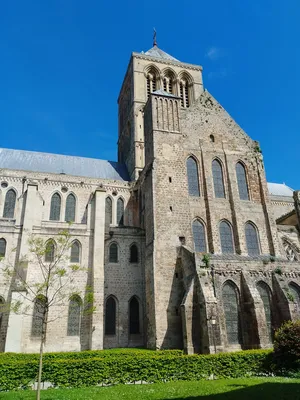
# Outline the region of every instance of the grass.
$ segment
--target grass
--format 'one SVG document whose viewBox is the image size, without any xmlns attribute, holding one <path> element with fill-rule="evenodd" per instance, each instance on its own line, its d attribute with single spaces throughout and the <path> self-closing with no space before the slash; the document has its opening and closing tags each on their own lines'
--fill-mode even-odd
<svg viewBox="0 0 300 400">
<path fill-rule="evenodd" d="M 148 400 L 152 399 L 161 400 L 181 399 L 194 400 L 258 400 L 300 400 L 300 379 L 278 378 L 244 378 L 242 379 L 223 379 L 212 381 L 182 381 L 144 385 L 120 385 L 108 387 L 98 387 L 75 389 L 54 389 L 42 391 L 41 400 L 131 400 Z M 35 393 L 32 391 L 21 391 L 17 392 L 0 393 L 0 399 L 7 400 L 28 400 L 35 399 Z"/>
</svg>

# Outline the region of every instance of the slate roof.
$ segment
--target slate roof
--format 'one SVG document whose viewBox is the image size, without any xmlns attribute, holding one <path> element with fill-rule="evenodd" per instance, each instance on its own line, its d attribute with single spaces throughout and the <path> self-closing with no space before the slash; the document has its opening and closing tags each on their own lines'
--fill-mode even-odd
<svg viewBox="0 0 300 400">
<path fill-rule="evenodd" d="M 293 189 L 284 184 L 276 183 L 272 183 L 268 182 L 268 187 L 269 193 L 270 195 L 281 196 L 285 196 L 292 197 L 293 195 Z"/>
<path fill-rule="evenodd" d="M 145 55 L 166 60 L 170 60 L 179 62 L 179 60 L 178 60 L 172 56 L 162 50 L 155 45 L 153 47 L 143 54 L 145 54 Z"/>
<path fill-rule="evenodd" d="M 125 165 L 121 163 L 97 159 L 74 156 L 29 151 L 8 149 L 0 148 L 0 169 L 8 169 L 59 174 L 63 174 L 93 178 L 114 180 L 129 181 L 129 176 Z"/>
</svg>

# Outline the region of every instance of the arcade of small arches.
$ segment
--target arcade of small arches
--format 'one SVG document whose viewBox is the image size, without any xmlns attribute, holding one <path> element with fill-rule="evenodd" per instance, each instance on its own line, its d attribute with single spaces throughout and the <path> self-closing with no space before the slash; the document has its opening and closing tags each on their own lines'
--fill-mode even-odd
<svg viewBox="0 0 300 400">
<path fill-rule="evenodd" d="M 180 97 L 181 107 L 188 108 L 190 105 L 193 98 L 193 80 L 190 74 L 186 72 L 181 72 L 178 76 L 172 69 L 167 69 L 160 71 L 157 67 L 153 66 L 148 66 L 145 73 L 146 79 L 146 84 L 147 98 L 152 93 L 159 89 L 161 89 L 166 92 L 174 95 Z"/>
</svg>

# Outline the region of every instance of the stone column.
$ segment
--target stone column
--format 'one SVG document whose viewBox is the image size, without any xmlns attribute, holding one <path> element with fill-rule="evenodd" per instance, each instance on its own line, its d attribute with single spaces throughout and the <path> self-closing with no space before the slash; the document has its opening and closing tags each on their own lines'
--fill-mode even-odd
<svg viewBox="0 0 300 400">
<path fill-rule="evenodd" d="M 103 317 L 104 305 L 104 256 L 105 224 L 105 207 L 106 189 L 99 188 L 95 190 L 94 207 L 94 237 L 93 248 L 92 271 L 92 285 L 94 292 L 94 305 L 96 309 L 92 316 L 92 328 L 91 349 L 95 350 L 98 349 L 103 349 L 104 321 Z"/>
</svg>

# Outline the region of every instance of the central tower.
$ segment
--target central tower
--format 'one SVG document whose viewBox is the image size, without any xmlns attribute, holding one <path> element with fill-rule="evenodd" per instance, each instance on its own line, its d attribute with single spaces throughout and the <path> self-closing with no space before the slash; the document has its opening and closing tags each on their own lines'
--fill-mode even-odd
<svg viewBox="0 0 300 400">
<path fill-rule="evenodd" d="M 118 100 L 118 161 L 126 164 L 131 180 L 136 180 L 145 165 L 144 142 L 144 107 L 151 93 L 158 91 L 162 94 L 167 93 L 180 97 L 181 107 L 187 108 L 200 96 L 203 91 L 202 74 L 202 68 L 199 66 L 183 63 L 170 55 L 163 51 L 154 43 L 153 47 L 145 53 L 132 53 L 127 70 L 120 92 Z"/>
</svg>

